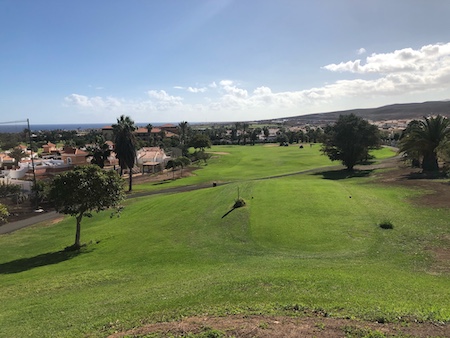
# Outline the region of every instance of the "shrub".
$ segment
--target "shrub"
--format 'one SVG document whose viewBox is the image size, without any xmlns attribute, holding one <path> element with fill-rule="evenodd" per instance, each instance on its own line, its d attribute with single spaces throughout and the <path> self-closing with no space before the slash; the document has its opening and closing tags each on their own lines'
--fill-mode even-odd
<svg viewBox="0 0 450 338">
<path fill-rule="evenodd" d="M 233 204 L 233 208 L 237 208 L 245 206 L 246 204 L 244 200 L 245 199 L 240 198 L 236 200 L 234 206 Z"/>
<path fill-rule="evenodd" d="M 8 210 L 6 206 L 2 204 L 0 204 L 0 223 L 5 223 L 7 222 L 7 218 L 9 215 L 9 214 Z"/>
<path fill-rule="evenodd" d="M 18 185 L 1 183 L 0 186 L 0 197 L 4 197 L 15 194 L 21 192 L 21 187 Z"/>
</svg>

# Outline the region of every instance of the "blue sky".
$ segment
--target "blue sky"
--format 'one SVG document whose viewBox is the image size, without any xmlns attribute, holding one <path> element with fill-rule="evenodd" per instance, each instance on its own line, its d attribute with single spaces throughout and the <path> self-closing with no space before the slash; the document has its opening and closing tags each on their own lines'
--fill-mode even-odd
<svg viewBox="0 0 450 338">
<path fill-rule="evenodd" d="M 444 0 L 145 0 L 19 0 L 0 0 L 0 122 L 30 118 L 31 123 L 110 123 L 123 113 L 138 122 L 191 122 L 240 121 L 282 117 L 355 108 L 374 107 L 395 103 L 450 99 L 450 1 Z"/>
</svg>

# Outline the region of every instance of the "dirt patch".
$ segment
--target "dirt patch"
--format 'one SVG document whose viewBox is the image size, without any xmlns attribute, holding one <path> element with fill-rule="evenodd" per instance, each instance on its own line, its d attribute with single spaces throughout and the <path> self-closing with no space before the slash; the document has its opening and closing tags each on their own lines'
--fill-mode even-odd
<svg viewBox="0 0 450 338">
<path fill-rule="evenodd" d="M 133 184 L 139 184 L 153 182 L 158 183 L 191 176 L 194 174 L 192 172 L 199 169 L 199 167 L 190 166 L 182 169 L 176 169 L 175 171 L 169 170 L 165 170 L 161 172 L 154 174 L 137 174 L 133 175 Z"/>
<path fill-rule="evenodd" d="M 385 324 L 352 320 L 323 317 L 303 317 L 299 318 L 287 317 L 252 316 L 228 316 L 226 317 L 195 317 L 185 318 L 181 321 L 149 324 L 140 328 L 114 334 L 109 337 L 113 338 L 124 337 L 140 337 L 151 334 L 157 334 L 161 337 L 183 337 L 189 334 L 197 334 L 214 330 L 220 331 L 227 337 L 253 337 L 266 338 L 281 337 L 285 338 L 302 337 L 345 337 L 350 335 L 354 337 L 362 337 L 371 334 L 381 333 L 387 335 L 422 337 L 450 337 L 450 326 L 445 324 L 423 323 L 399 323 Z"/>
<path fill-rule="evenodd" d="M 228 155 L 231 153 L 225 152 L 209 152 L 210 154 L 223 155 Z"/>
<path fill-rule="evenodd" d="M 59 217 L 50 221 L 49 224 L 49 225 L 53 225 L 59 223 L 64 220 L 64 216 L 60 216 L 62 217 Z"/>
<path fill-rule="evenodd" d="M 383 161 L 376 169 L 385 168 L 389 169 L 376 174 L 376 177 L 378 183 L 400 186 L 412 189 L 416 189 L 426 193 L 411 199 L 411 202 L 419 206 L 422 206 L 434 208 L 450 208 L 450 184 L 449 180 L 433 179 L 428 178 L 421 173 L 421 169 L 413 168 L 406 166 L 399 158 L 395 158 L 389 161 Z"/>
<path fill-rule="evenodd" d="M 411 189 L 416 189 L 426 193 L 410 199 L 410 202 L 418 206 L 432 208 L 450 208 L 450 182 L 447 180 L 428 178 L 421 173 L 421 169 L 413 168 L 407 166 L 398 158 L 394 160 L 385 162 L 386 168 L 391 168 L 377 174 L 376 178 L 379 183 L 404 187 Z M 450 234 L 439 239 L 441 243 L 439 247 L 431 247 L 425 248 L 434 258 L 432 265 L 429 267 L 428 272 L 434 274 L 450 273 Z"/>
</svg>

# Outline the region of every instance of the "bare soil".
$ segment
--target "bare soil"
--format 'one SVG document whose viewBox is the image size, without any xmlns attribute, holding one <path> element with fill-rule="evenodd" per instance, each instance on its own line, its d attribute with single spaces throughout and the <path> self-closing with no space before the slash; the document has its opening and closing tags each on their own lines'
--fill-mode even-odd
<svg viewBox="0 0 450 338">
<path fill-rule="evenodd" d="M 110 336 L 112 338 L 125 337 L 141 337 L 152 334 L 156 334 L 160 337 L 182 337 L 191 334 L 199 334 L 214 330 L 218 330 L 228 337 L 283 338 L 304 337 L 355 337 L 374 336 L 379 333 L 387 337 L 450 337 L 450 323 L 422 323 L 412 322 L 390 323 L 379 323 L 348 319 L 330 318 L 315 314 L 305 314 L 301 317 L 259 316 L 241 316 L 233 315 L 221 317 L 190 317 L 177 321 L 149 324 L 128 331 L 118 332 Z M 403 164 L 397 157 L 373 166 L 365 166 L 360 168 L 365 170 L 376 169 L 385 169 L 374 174 L 377 183 L 408 187 L 412 189 L 426 190 L 427 193 L 411 200 L 412 203 L 433 208 L 450 208 L 450 184 L 442 180 L 430 179 L 422 175 L 419 170 L 410 168 Z M 432 270 L 436 273 L 450 273 L 450 236 L 440 239 L 449 243 L 438 248 L 427 248 L 437 260 Z"/>
<path fill-rule="evenodd" d="M 193 175 L 192 172 L 200 168 L 197 166 L 192 166 L 181 169 L 176 169 L 175 171 L 169 170 L 165 170 L 161 172 L 154 174 L 137 174 L 133 175 L 133 184 L 139 184 L 151 182 L 157 183 L 161 183 L 173 180 L 191 176 Z"/>
<path fill-rule="evenodd" d="M 306 337 L 364 337 L 372 333 L 371 338 L 377 332 L 381 333 L 388 337 L 398 336 L 405 337 L 450 337 L 450 325 L 431 323 L 394 323 L 386 324 L 353 320 L 311 316 L 300 317 L 256 316 L 234 316 L 223 317 L 195 317 L 185 318 L 179 321 L 150 324 L 129 331 L 112 334 L 109 338 L 130 337 L 141 337 L 151 334 L 156 334 L 160 337 L 184 337 L 190 334 L 200 334 L 212 330 L 220 331 L 227 337 L 283 338 Z"/>
</svg>

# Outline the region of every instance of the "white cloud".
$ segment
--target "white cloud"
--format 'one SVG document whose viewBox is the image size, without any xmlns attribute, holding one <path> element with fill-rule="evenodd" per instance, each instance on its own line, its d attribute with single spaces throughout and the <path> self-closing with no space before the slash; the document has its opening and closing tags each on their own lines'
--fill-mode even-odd
<svg viewBox="0 0 450 338">
<path fill-rule="evenodd" d="M 357 54 L 360 55 L 361 55 L 366 53 L 366 49 L 364 48 L 360 48 L 357 50 Z"/>
<path fill-rule="evenodd" d="M 195 93 L 203 93 L 208 89 L 205 87 L 197 88 L 195 87 L 188 87 L 187 90 L 188 92 Z"/>
<path fill-rule="evenodd" d="M 235 85 L 233 81 L 229 80 L 222 80 L 221 82 L 220 80 L 220 85 L 223 91 L 225 92 L 225 96 L 229 96 L 230 98 L 237 99 L 244 99 L 248 97 L 248 93 L 247 90 L 239 88 Z"/>
<path fill-rule="evenodd" d="M 323 67 L 324 69 L 336 72 L 348 72 L 362 74 L 374 73 L 377 74 L 386 74 L 396 72 L 415 72 L 426 73 L 432 71 L 437 71 L 443 67 L 450 65 L 450 43 L 444 44 L 427 45 L 417 50 L 410 48 L 406 48 L 389 53 L 382 53 L 378 54 L 374 53 L 366 58 L 364 65 L 360 60 L 349 61 L 336 64 L 330 64 Z"/>
<path fill-rule="evenodd" d="M 64 98 L 66 104 L 78 106 L 84 108 L 105 108 L 114 109 L 119 107 L 123 104 L 119 99 L 112 97 L 108 97 L 104 98 L 97 96 L 93 97 L 89 97 L 82 95 L 76 94 L 72 94 Z"/>
<path fill-rule="evenodd" d="M 339 103 L 352 103 L 354 108 L 358 105 L 354 102 L 380 102 L 380 99 L 393 100 L 402 96 L 440 92 L 450 89 L 450 44 L 427 45 L 419 49 L 406 48 L 389 53 L 372 54 L 363 60 L 356 60 L 326 65 L 324 69 L 335 72 L 348 72 L 352 74 L 350 79 L 342 78 L 334 82 L 307 89 L 276 92 L 265 84 L 249 90 L 239 83 L 229 79 L 211 82 L 207 87 L 186 87 L 176 86 L 172 88 L 183 90 L 198 95 L 174 96 L 163 90 L 151 90 L 147 92 L 148 97 L 138 100 L 130 100 L 98 96 L 90 97 L 78 94 L 71 94 L 64 99 L 66 104 L 84 111 L 101 111 L 116 112 L 139 115 L 134 119 L 145 121 L 151 120 L 157 122 L 154 116 L 159 116 L 161 121 L 173 121 L 191 119 L 197 121 L 207 120 L 202 117 L 211 114 L 216 114 L 215 120 L 259 119 L 339 109 Z M 157 113 L 164 111 L 163 115 Z"/>
<path fill-rule="evenodd" d="M 151 100 L 151 106 L 154 107 L 159 110 L 167 110 L 174 107 L 181 106 L 182 104 L 183 98 L 179 96 L 173 96 L 169 95 L 166 91 L 162 90 L 158 91 L 154 90 L 149 90 L 148 94 Z"/>
<path fill-rule="evenodd" d="M 175 89 L 186 90 L 187 92 L 194 93 L 203 93 L 207 91 L 207 87 L 193 87 L 191 86 L 187 87 L 177 86 L 172 87 Z"/>
</svg>

